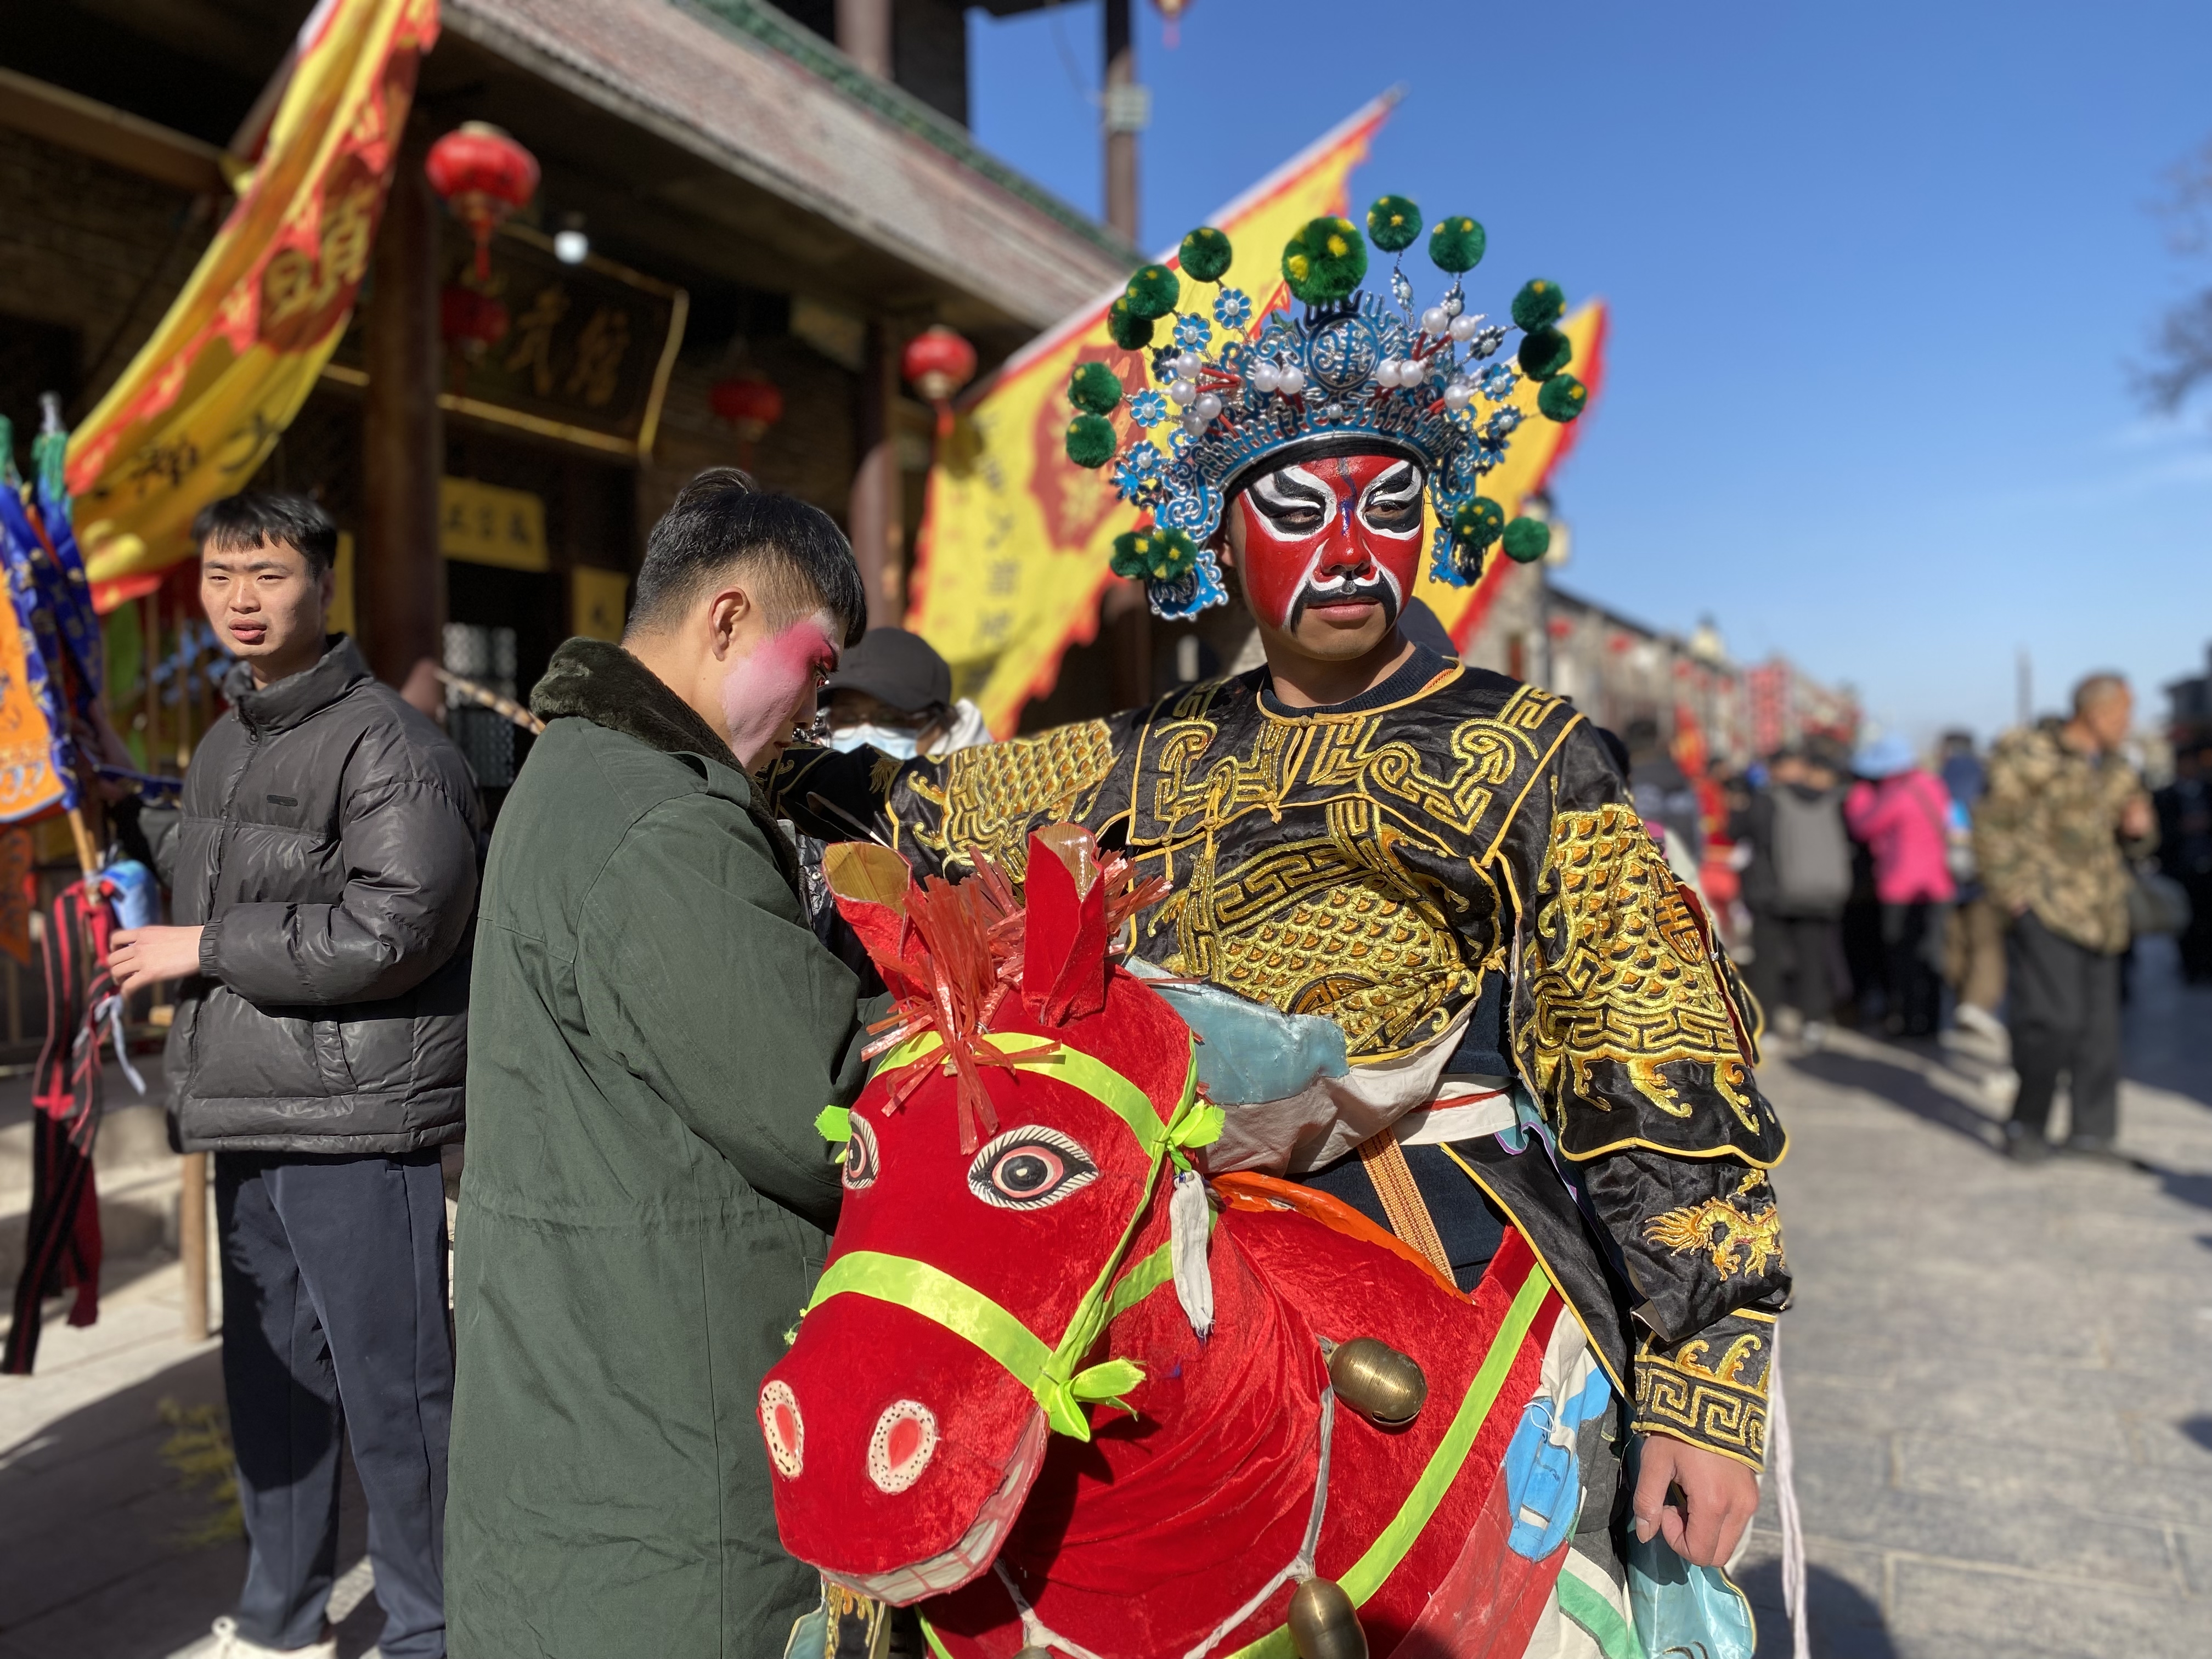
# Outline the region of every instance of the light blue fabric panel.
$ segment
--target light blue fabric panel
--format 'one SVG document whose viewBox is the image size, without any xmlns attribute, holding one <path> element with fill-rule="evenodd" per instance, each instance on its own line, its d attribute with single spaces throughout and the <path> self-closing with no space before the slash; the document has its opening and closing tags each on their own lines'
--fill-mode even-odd
<svg viewBox="0 0 2212 1659">
<path fill-rule="evenodd" d="M 1197 1066 L 1199 1079 L 1213 1102 L 1225 1107 L 1290 1099 L 1322 1079 L 1344 1076 L 1349 1070 L 1343 1030 L 1335 1022 L 1322 1017 L 1286 1015 L 1273 1008 L 1211 986 L 1152 986 L 1198 1035 Z"/>
</svg>

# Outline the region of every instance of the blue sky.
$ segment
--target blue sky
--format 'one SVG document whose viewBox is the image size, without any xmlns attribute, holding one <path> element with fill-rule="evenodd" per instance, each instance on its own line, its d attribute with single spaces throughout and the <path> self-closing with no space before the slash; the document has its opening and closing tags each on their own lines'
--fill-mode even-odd
<svg viewBox="0 0 2212 1659">
<path fill-rule="evenodd" d="M 1612 305 L 1607 382 L 1556 490 L 1577 535 L 1565 584 L 1658 625 L 1686 629 L 1711 611 L 1740 659 L 1782 650 L 1819 677 L 1856 684 L 1871 715 L 1919 736 L 1955 721 L 1992 732 L 2012 719 L 2016 652 L 2030 650 L 2040 708 L 2089 669 L 2119 667 L 2156 714 L 2164 681 L 2201 670 L 2212 630 L 2212 404 L 2172 421 L 2148 416 L 2130 386 L 2164 308 L 2212 280 L 2212 255 L 2178 255 L 2155 210 L 2175 169 L 2212 138 L 2212 6 L 2145 0 L 2080 3 L 1769 0 L 1572 0 L 1547 8 L 1431 0 L 1193 0 L 1171 50 L 1153 9 L 1139 4 L 1139 74 L 1155 93 L 1141 166 L 1146 245 L 1164 246 L 1386 86 L 1407 91 L 1352 184 L 1356 208 L 1386 190 L 1483 220 L 1491 237 L 1474 299 L 1493 313 L 1529 275 Z M 972 106 L 979 140 L 1078 205 L 1099 211 L 1098 5 L 1087 1 L 1000 22 L 971 13 Z M 1419 289 L 1441 282 L 1410 260 Z"/>
</svg>

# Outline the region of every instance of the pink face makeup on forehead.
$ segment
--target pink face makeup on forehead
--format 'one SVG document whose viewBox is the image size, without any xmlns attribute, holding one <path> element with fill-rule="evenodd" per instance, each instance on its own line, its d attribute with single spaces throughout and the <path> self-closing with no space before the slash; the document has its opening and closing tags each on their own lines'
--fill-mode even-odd
<svg viewBox="0 0 2212 1659">
<path fill-rule="evenodd" d="M 821 679 L 835 668 L 840 654 L 826 615 L 817 611 L 763 641 L 749 656 L 733 665 L 723 682 L 721 700 L 725 727 L 734 752 L 748 768 L 757 764 L 778 741 L 789 738 L 792 729 L 810 707 Z"/>
</svg>

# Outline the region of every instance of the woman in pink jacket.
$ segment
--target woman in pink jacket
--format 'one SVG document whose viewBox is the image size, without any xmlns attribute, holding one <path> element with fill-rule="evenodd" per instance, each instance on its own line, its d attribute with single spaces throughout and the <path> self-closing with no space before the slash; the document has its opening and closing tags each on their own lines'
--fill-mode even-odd
<svg viewBox="0 0 2212 1659">
<path fill-rule="evenodd" d="M 1861 775 L 1844 803 L 1845 821 L 1853 836 L 1869 846 L 1872 857 L 1885 945 L 1887 1006 L 1885 1024 L 1893 1035 L 1931 1036 L 1940 1024 L 1944 925 L 1956 889 L 1948 865 L 1950 799 L 1942 781 L 1919 766 L 1910 745 L 1900 737 L 1880 738 L 1856 756 L 1853 769 Z"/>
</svg>

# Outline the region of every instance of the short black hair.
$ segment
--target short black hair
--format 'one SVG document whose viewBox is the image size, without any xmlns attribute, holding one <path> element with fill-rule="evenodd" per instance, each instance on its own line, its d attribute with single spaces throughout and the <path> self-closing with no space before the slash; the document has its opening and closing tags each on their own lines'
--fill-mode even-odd
<svg viewBox="0 0 2212 1659">
<path fill-rule="evenodd" d="M 289 545 L 304 556 L 312 574 L 319 577 L 334 566 L 337 549 L 337 530 L 327 514 L 310 498 L 288 494 L 244 492 L 218 499 L 203 508 L 194 520 L 191 532 L 198 549 L 232 551 L 275 545 Z"/>
<path fill-rule="evenodd" d="M 760 489 L 748 473 L 733 467 L 714 467 L 696 475 L 649 532 L 629 621 L 631 631 L 649 631 L 670 623 L 710 584 L 738 565 L 758 570 L 771 621 L 780 623 L 822 606 L 841 627 L 845 645 L 857 644 L 866 629 L 866 599 L 848 539 L 823 510 L 788 495 Z"/>
</svg>

